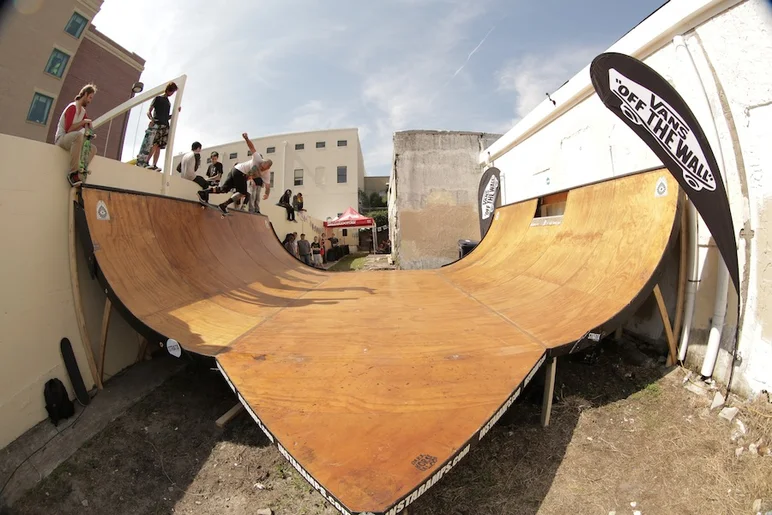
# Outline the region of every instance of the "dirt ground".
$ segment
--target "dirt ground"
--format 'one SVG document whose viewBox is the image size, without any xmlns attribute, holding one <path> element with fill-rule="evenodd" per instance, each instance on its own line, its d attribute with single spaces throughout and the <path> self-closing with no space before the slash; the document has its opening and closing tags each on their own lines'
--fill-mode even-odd
<svg viewBox="0 0 772 515">
<path fill-rule="evenodd" d="M 739 416 L 748 434 L 734 442 L 730 438 L 739 425 L 718 417 L 718 409 L 709 411 L 713 393 L 697 394 L 684 388 L 685 370 L 667 370 L 650 362 L 641 367 L 628 364 L 615 343 L 605 343 L 590 354 L 559 360 L 552 424 L 544 430 L 539 423 L 541 389 L 537 380 L 479 446 L 458 466 L 410 507 L 410 515 L 495 514 L 634 514 L 747 514 L 772 510 L 772 457 L 763 457 L 772 436 L 772 407 L 765 399 L 741 407 Z M 247 414 L 242 413 L 222 430 L 213 421 L 234 405 L 234 396 L 209 362 L 191 364 L 116 420 L 12 507 L 13 514 L 189 514 L 252 513 L 268 507 L 276 514 L 336 514 L 280 456 Z"/>
</svg>

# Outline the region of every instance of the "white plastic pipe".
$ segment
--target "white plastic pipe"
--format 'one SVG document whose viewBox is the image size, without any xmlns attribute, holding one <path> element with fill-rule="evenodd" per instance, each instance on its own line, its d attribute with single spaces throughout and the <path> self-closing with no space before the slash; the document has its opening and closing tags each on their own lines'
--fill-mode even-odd
<svg viewBox="0 0 772 515">
<path fill-rule="evenodd" d="M 714 308 L 714 313 L 711 325 L 706 352 L 701 371 L 701 375 L 705 377 L 712 376 L 718 356 L 727 307 L 729 276 L 728 270 L 723 260 L 719 257 L 718 263 L 716 293 Z"/>
<path fill-rule="evenodd" d="M 694 63 L 691 53 L 682 36 L 678 35 L 673 38 L 676 53 L 684 66 L 683 70 L 688 70 L 687 74 L 694 78 L 693 85 L 689 90 L 701 94 L 701 98 L 692 106 L 696 117 L 702 120 L 703 127 L 712 129 L 712 135 L 706 134 L 716 155 L 720 170 L 726 184 L 724 159 L 718 136 L 718 132 L 714 116 L 711 109 L 704 83 Z M 727 304 L 729 274 L 723 259 L 719 257 L 716 292 L 713 314 L 706 352 L 700 374 L 705 377 L 712 376 L 720 347 L 720 343 L 725 319 Z M 687 336 L 693 313 L 693 300 L 691 311 L 688 321 L 685 316 L 684 325 Z M 687 349 L 683 349 L 684 357 Z"/>
<path fill-rule="evenodd" d="M 687 200 L 688 206 L 687 221 L 689 222 L 681 229 L 687 231 L 687 280 L 685 292 L 684 313 L 679 348 L 678 361 L 683 362 L 686 357 L 690 335 L 691 324 L 694 311 L 696 293 L 699 280 L 699 266 L 698 231 L 699 229 L 698 214 L 692 202 Z"/>
</svg>

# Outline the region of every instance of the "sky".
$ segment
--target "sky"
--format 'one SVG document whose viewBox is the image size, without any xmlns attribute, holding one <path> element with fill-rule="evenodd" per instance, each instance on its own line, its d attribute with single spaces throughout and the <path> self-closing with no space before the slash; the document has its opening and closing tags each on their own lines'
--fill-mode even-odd
<svg viewBox="0 0 772 515">
<path fill-rule="evenodd" d="M 367 175 L 389 175 L 391 166 L 393 133 L 402 130 L 451 130 L 503 133 L 591 61 L 660 6 L 664 0 L 587 0 L 580 2 L 565 0 L 342 0 L 130 0 L 106 0 L 93 22 L 97 29 L 147 61 L 141 79 L 148 89 L 186 73 L 187 79 L 173 152 L 185 151 L 195 139 L 207 147 L 239 140 L 243 131 L 254 137 L 289 132 L 358 127 Z M 134 110 L 129 122 L 123 159 L 131 159 L 137 152 L 147 123 L 146 106 Z"/>
</svg>

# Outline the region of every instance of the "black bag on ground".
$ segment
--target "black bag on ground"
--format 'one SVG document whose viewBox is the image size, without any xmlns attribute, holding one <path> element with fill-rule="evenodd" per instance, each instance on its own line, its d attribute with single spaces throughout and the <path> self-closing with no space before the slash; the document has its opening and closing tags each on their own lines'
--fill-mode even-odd
<svg viewBox="0 0 772 515">
<path fill-rule="evenodd" d="M 58 378 L 54 378 L 47 381 L 44 388 L 44 396 L 46 404 L 46 409 L 52 422 L 56 426 L 60 420 L 68 418 L 74 414 L 74 403 L 70 400 L 64 385 Z"/>
</svg>

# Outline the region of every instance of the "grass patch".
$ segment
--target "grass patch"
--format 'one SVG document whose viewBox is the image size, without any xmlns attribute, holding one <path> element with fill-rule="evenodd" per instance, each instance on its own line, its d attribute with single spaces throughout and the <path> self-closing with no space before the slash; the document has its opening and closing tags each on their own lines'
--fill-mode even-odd
<svg viewBox="0 0 772 515">
<path fill-rule="evenodd" d="M 633 394 L 630 398 L 638 400 L 643 399 L 650 398 L 654 399 L 660 396 L 662 392 L 661 386 L 657 383 L 650 383 L 643 389 Z"/>
<path fill-rule="evenodd" d="M 328 269 L 331 271 L 353 271 L 361 269 L 366 262 L 367 256 L 369 254 L 363 253 L 359 253 L 355 254 L 350 254 L 340 259 L 340 260 Z"/>
</svg>

